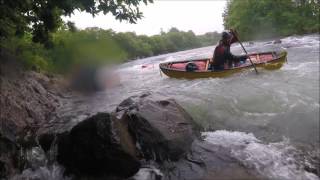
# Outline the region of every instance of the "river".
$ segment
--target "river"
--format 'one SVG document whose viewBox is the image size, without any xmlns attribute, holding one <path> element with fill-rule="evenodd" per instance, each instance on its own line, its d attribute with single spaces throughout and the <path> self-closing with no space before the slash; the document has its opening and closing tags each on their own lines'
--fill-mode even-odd
<svg viewBox="0 0 320 180">
<path fill-rule="evenodd" d="M 319 165 L 320 154 L 319 147 L 319 34 L 300 36 L 292 36 L 281 39 L 282 44 L 274 44 L 270 41 L 259 41 L 252 44 L 244 43 L 248 52 L 259 52 L 284 49 L 288 52 L 288 62 L 280 70 L 272 71 L 260 71 L 257 76 L 253 70 L 223 78 L 211 78 L 191 80 L 179 79 L 172 79 L 160 73 L 158 66 L 161 62 L 212 56 L 213 46 L 167 54 L 128 62 L 118 67 L 118 71 L 121 75 L 121 85 L 109 90 L 68 102 L 61 111 L 62 118 L 73 118 L 75 122 L 97 112 L 104 111 L 112 111 L 124 98 L 147 91 L 173 98 L 189 112 L 196 121 L 204 127 L 203 135 L 208 142 L 222 147 L 231 152 L 232 156 L 251 171 L 255 171 L 267 179 L 320 179 L 313 173 Z M 240 46 L 236 44 L 230 50 L 235 54 L 243 53 Z M 146 68 L 141 67 L 146 64 Z"/>
</svg>

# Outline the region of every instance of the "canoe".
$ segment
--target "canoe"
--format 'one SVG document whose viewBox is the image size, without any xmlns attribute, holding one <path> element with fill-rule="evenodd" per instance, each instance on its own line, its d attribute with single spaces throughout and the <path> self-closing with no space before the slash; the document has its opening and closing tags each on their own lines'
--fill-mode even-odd
<svg viewBox="0 0 320 180">
<path fill-rule="evenodd" d="M 244 63 L 236 67 L 230 68 L 225 67 L 225 70 L 215 71 L 208 70 L 209 64 L 209 59 L 197 59 L 195 60 L 189 60 L 170 62 L 160 63 L 159 66 L 162 72 L 168 76 L 174 78 L 196 79 L 197 78 L 209 78 L 207 77 L 217 78 L 226 77 L 231 75 L 237 73 L 250 69 L 253 69 L 252 65 L 249 60 L 249 59 Z M 252 61 L 258 69 L 275 70 L 280 69 L 287 60 L 287 51 L 275 51 L 273 52 L 255 53 L 249 54 Z M 186 65 L 191 62 L 197 66 L 197 70 L 193 71 L 186 71 Z"/>
</svg>

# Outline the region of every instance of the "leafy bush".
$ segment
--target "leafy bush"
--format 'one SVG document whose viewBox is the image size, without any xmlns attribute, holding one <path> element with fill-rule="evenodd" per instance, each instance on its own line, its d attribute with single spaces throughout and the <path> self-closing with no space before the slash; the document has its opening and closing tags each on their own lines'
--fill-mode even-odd
<svg viewBox="0 0 320 180">
<path fill-rule="evenodd" d="M 24 64 L 26 68 L 38 71 L 47 71 L 49 67 L 48 66 L 49 61 L 50 63 L 50 59 L 48 55 L 48 50 L 44 48 L 42 44 L 32 42 L 31 40 L 31 36 L 26 35 L 22 38 L 15 37 L 1 41 L 0 46 L 0 47 L 5 49 L 11 53 L 11 54 L 15 54 L 18 60 L 19 60 Z"/>
</svg>

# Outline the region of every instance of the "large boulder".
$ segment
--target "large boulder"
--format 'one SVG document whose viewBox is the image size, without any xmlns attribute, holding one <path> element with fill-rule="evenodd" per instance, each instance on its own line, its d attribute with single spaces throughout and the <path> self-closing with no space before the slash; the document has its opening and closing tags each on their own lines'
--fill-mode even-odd
<svg viewBox="0 0 320 180">
<path fill-rule="evenodd" d="M 82 121 L 70 129 L 66 128 L 58 129 L 54 131 L 45 128 L 38 132 L 38 139 L 41 146 L 48 154 L 57 142 L 57 161 L 66 168 L 66 171 L 79 176 L 120 177 L 129 177 L 135 174 L 140 168 L 140 160 L 144 159 L 149 160 L 155 160 L 162 162 L 168 159 L 173 160 L 177 160 L 183 155 L 187 153 L 193 141 L 199 134 L 196 126 L 188 113 L 172 99 L 148 94 L 143 94 L 140 96 L 133 96 L 123 101 L 112 114 L 106 113 L 99 113 Z"/>
<path fill-rule="evenodd" d="M 125 100 L 116 108 L 115 115 L 117 118 L 120 125 L 126 125 L 130 133 L 137 143 L 137 147 L 142 157 L 148 160 L 152 159 L 160 162 L 168 159 L 173 160 L 177 160 L 189 150 L 193 141 L 197 136 L 197 128 L 192 118 L 175 100 L 159 96 L 152 95 L 148 93 L 146 93 L 139 96 L 134 96 Z"/>
<path fill-rule="evenodd" d="M 107 113 L 99 113 L 81 122 L 71 129 L 71 131 L 59 135 L 58 142 L 58 153 L 57 158 L 58 162 L 65 166 L 67 171 L 77 175 L 102 176 L 106 176 L 129 177 L 136 173 L 140 169 L 140 164 L 138 160 L 134 155 L 134 150 L 128 150 L 134 146 L 130 138 L 124 135 L 119 136 L 119 132 L 115 126 L 111 116 Z M 131 144 L 131 146 L 127 146 L 126 144 Z M 126 138 L 126 141 L 121 139 Z M 127 143 L 122 143 L 123 141 Z"/>
</svg>

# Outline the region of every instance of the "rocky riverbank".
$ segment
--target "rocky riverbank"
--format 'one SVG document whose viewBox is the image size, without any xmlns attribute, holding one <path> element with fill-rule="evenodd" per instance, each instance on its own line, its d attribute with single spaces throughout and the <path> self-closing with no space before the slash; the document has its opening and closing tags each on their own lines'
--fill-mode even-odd
<svg viewBox="0 0 320 180">
<path fill-rule="evenodd" d="M 0 138 L 0 179 L 8 177 L 19 172 L 27 166 L 26 162 L 23 155 L 25 150 L 36 145 L 36 132 L 42 125 L 47 123 L 55 112 L 61 105 L 61 98 L 68 93 L 63 79 L 56 77 L 49 77 L 43 74 L 30 71 L 25 71 L 20 63 L 14 57 L 2 52 L 0 56 Z"/>
<path fill-rule="evenodd" d="M 61 175 L 48 178 L 55 179 L 69 178 L 78 179 L 97 179 L 101 178 L 122 179 L 211 179 L 215 177 L 233 177 L 256 178 L 241 167 L 234 159 L 221 156 L 222 152 L 218 156 L 215 152 L 220 150 L 201 140 L 200 133 L 200 127 L 194 122 L 192 118 L 175 100 L 164 97 L 154 96 L 150 93 L 143 93 L 139 95 L 130 97 L 119 104 L 113 112 L 102 112 L 75 123 L 69 123 L 72 119 L 62 121 L 66 124 L 54 123 L 58 120 L 57 109 L 63 108 L 63 101 L 68 101 L 67 97 L 72 93 L 67 87 L 63 79 L 55 77 L 49 77 L 40 73 L 24 71 L 16 61 L 2 61 L 0 74 L 1 89 L 0 100 L 1 109 L 0 120 L 0 179 L 49 179 L 45 176 L 34 176 L 40 168 L 58 165 L 63 169 Z M 237 175 L 230 175 L 231 171 Z"/>
</svg>

